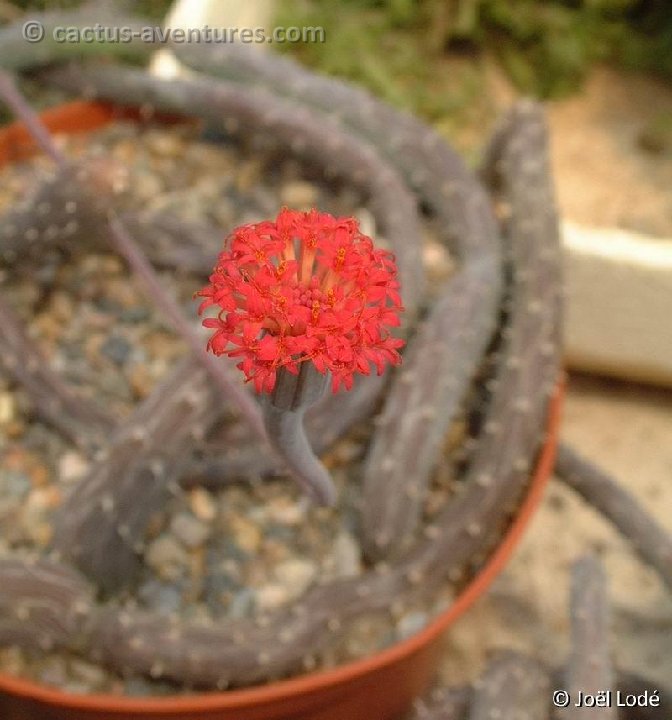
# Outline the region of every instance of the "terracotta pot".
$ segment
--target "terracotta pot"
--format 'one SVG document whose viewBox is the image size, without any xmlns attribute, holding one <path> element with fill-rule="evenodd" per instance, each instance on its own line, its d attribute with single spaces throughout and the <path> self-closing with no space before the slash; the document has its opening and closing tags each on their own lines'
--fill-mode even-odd
<svg viewBox="0 0 672 720">
<path fill-rule="evenodd" d="M 132 720 L 163 719 L 201 720 L 392 720 L 401 716 L 410 706 L 414 698 L 423 693 L 433 679 L 442 647 L 441 636 L 486 590 L 505 565 L 539 503 L 554 463 L 564 384 L 560 381 L 549 409 L 547 442 L 541 453 L 526 496 L 501 542 L 480 571 L 461 592 L 452 605 L 419 633 L 375 655 L 333 669 L 253 688 L 175 697 L 135 698 L 106 695 L 74 695 L 19 678 L 0 674 L 0 716 L 5 720 L 106 720 L 117 718 Z M 104 103 L 74 102 L 44 113 L 41 117 L 52 131 L 83 132 L 101 127 L 119 116 L 141 118 L 141 113 L 118 110 Z M 26 157 L 37 150 L 22 126 L 15 124 L 0 130 L 0 164 Z"/>
</svg>

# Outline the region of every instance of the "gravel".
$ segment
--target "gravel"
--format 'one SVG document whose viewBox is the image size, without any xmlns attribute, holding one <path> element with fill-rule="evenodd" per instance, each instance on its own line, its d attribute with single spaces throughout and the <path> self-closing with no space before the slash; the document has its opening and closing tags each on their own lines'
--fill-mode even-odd
<svg viewBox="0 0 672 720">
<path fill-rule="evenodd" d="M 120 602 L 136 603 L 160 613 L 190 617 L 243 618 L 293 602 L 319 580 L 355 577 L 364 571 L 361 548 L 354 530 L 356 488 L 349 482 L 363 455 L 362 437 L 340 441 L 326 458 L 339 486 L 344 505 L 338 510 L 312 507 L 288 478 L 231 485 L 215 493 L 198 487 L 172 498 L 149 530 L 143 568 L 133 597 Z M 174 336 L 129 275 L 121 259 L 102 250 L 88 249 L 61 260 L 51 258 L 31 274 L 1 273 L 2 290 L 39 344 L 50 365 L 78 392 L 108 409 L 120 422 L 152 389 L 185 351 L 182 341 Z M 193 127 L 145 127 L 122 122 L 91 135 L 64 139 L 64 149 L 73 157 L 104 154 L 125 168 L 127 186 L 122 209 L 140 209 L 151 214 L 174 213 L 185 220 L 208 221 L 225 232 L 241 222 L 254 222 L 274 215 L 282 204 L 307 209 L 314 205 L 336 214 L 356 214 L 366 233 L 375 234 L 375 220 L 352 189 L 325 186 L 308 178 L 297 162 L 259 155 L 250 157 L 234 145 L 204 142 Z M 76 492 L 92 461 L 36 418 L 22 390 L 0 376 L 0 551 L 47 548 L 52 535 L 52 516 L 66 492 Z M 13 648 L 0 649 L 0 669 L 79 692 L 116 692 L 135 696 L 164 695 L 181 691 L 168 684 L 131 676 L 123 680 L 90 662 L 54 653 L 35 655 Z M 410 612 L 397 620 L 387 616 L 360 621 L 319 659 L 325 666 L 368 653 L 419 630 L 427 621 L 427 612 Z M 0 170 L 0 214 L 15 203 L 49 165 L 43 157 Z M 161 281 L 185 307 L 197 327 L 192 296 L 205 280 L 177 269 L 160 272 Z M 450 260 L 429 229 L 425 254 L 437 283 L 453 270 Z M 221 237 L 213 237 L 213 256 L 221 244 Z"/>
</svg>

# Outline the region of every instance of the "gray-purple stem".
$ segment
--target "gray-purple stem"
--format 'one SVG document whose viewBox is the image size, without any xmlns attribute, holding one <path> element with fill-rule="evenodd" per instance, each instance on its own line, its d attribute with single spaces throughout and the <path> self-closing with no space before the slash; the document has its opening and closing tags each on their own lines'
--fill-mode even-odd
<svg viewBox="0 0 672 720">
<path fill-rule="evenodd" d="M 305 411 L 324 395 L 329 377 L 318 372 L 311 362 L 303 362 L 300 367 L 298 374 L 294 375 L 283 368 L 278 371 L 275 387 L 264 406 L 264 418 L 267 434 L 272 445 L 287 463 L 295 478 L 307 494 L 319 505 L 334 505 L 336 498 L 336 491 L 329 473 L 314 453 L 307 438 L 303 422 Z"/>
<path fill-rule="evenodd" d="M 196 357 L 200 359 L 222 392 L 233 400 L 260 438 L 265 438 L 264 426 L 258 406 L 250 396 L 230 378 L 225 366 L 206 352 L 200 339 L 183 315 L 175 301 L 165 291 L 151 266 L 120 220 L 110 212 L 108 216 L 108 223 L 112 239 L 116 248 L 143 282 L 143 287 L 147 288 L 152 299 L 160 305 L 176 329 L 185 339 Z M 69 163 L 67 159 L 54 143 L 47 129 L 20 93 L 10 74 L 0 69 L 0 94 L 8 105 L 27 128 L 45 153 L 49 155 L 60 168 L 67 168 Z"/>
</svg>

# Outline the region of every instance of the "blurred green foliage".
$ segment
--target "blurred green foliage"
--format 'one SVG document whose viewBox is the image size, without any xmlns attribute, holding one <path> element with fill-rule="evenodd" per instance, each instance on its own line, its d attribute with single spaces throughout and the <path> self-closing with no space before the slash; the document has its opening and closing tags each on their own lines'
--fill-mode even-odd
<svg viewBox="0 0 672 720">
<path fill-rule="evenodd" d="M 593 62 L 609 62 L 628 69 L 653 73 L 666 78 L 672 78 L 672 0 L 276 0 L 278 25 L 324 26 L 327 42 L 279 45 L 275 48 L 298 56 L 303 62 L 321 71 L 356 81 L 397 106 L 422 115 L 447 133 L 488 120 L 492 102 L 484 91 L 484 62 L 494 56 L 518 90 L 542 98 L 560 97 L 576 90 Z M 170 8 L 171 0 L 95 0 L 159 21 Z M 0 0 L 0 24 L 4 10 L 47 10 L 80 6 L 83 0 Z"/>
<path fill-rule="evenodd" d="M 285 51 L 300 54 L 303 60 L 327 72 L 344 76 L 363 83 L 393 102 L 403 102 L 409 90 L 435 72 L 437 59 L 449 49 L 478 56 L 485 49 L 497 57 L 513 82 L 522 91 L 543 98 L 557 97 L 576 90 L 591 64 L 600 61 L 616 63 L 625 68 L 655 73 L 668 78 L 672 76 L 672 3 L 667 0 L 340 0 L 282 0 L 279 22 L 286 25 L 322 25 L 326 29 L 327 43 L 284 47 Z M 431 99 L 419 98 L 409 104 L 426 115 L 432 116 Z"/>
<path fill-rule="evenodd" d="M 172 0 L 96 0 L 100 5 L 104 2 L 109 5 L 113 5 L 120 10 L 131 12 L 140 16 L 158 20 L 163 18 L 172 4 Z M 40 11 L 60 10 L 74 8 L 87 3 L 82 0 L 6 0 L 6 5 L 10 5 L 21 10 Z"/>
</svg>

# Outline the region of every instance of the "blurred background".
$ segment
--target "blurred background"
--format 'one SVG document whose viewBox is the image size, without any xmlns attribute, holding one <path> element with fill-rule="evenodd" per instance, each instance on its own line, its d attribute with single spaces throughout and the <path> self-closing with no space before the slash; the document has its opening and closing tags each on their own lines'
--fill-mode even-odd
<svg viewBox="0 0 672 720">
<path fill-rule="evenodd" d="M 165 0 L 137 0 L 131 8 L 157 22 L 193 27 L 318 26 L 324 28 L 325 42 L 259 46 L 259 52 L 282 52 L 317 71 L 345 78 L 429 122 L 473 164 L 499 113 L 517 97 L 527 94 L 545 101 L 552 141 L 551 150 L 566 252 L 567 362 L 571 374 L 562 436 L 628 486 L 662 523 L 672 530 L 672 147 L 672 5 L 666 0 L 346 0 L 186 0 L 176 5 Z M 554 664 L 566 651 L 568 565 L 588 548 L 601 554 L 610 577 L 617 662 L 620 666 L 668 683 L 672 675 L 672 601 L 656 577 L 635 558 L 627 545 L 610 527 L 565 488 L 555 484 L 512 564 L 488 595 L 450 634 L 443 675 L 452 684 L 473 677 L 489 650 L 501 646 L 535 651 Z M 27 11 L 75 6 L 78 2 L 0 0 L 0 22 L 12 21 Z"/>
</svg>

